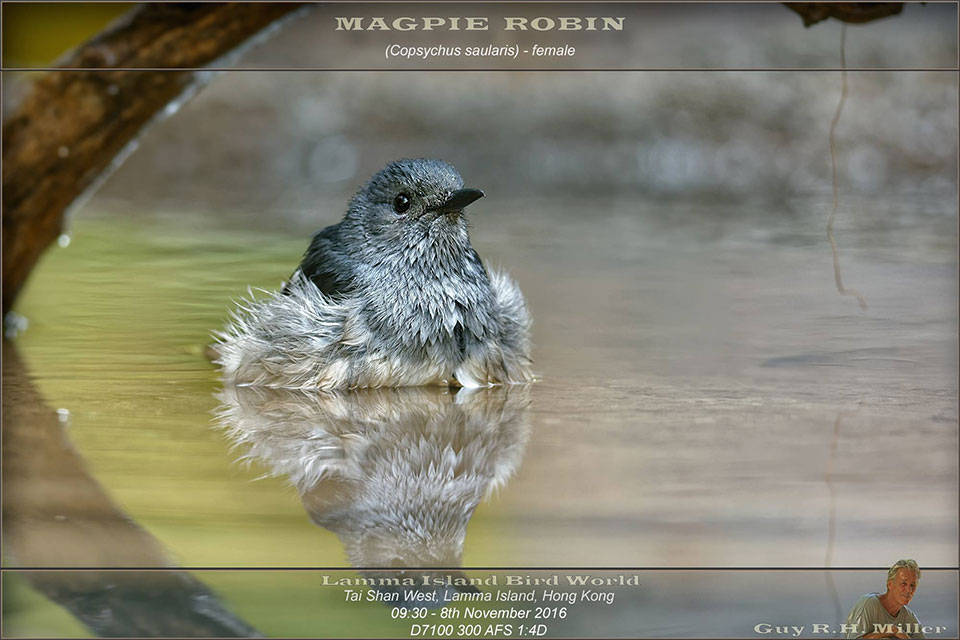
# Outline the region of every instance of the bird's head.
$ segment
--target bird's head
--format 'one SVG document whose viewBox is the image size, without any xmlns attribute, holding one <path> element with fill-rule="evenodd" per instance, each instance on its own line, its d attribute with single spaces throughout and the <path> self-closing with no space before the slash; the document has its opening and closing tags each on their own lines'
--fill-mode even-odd
<svg viewBox="0 0 960 640">
<path fill-rule="evenodd" d="M 374 175 L 351 200 L 345 220 L 362 234 L 364 242 L 374 248 L 382 248 L 411 246 L 428 238 L 466 237 L 466 222 L 464 218 L 464 208 L 484 195 L 482 191 L 463 187 L 463 181 L 457 170 L 447 162 L 434 159 L 404 159 L 390 163 Z"/>
</svg>

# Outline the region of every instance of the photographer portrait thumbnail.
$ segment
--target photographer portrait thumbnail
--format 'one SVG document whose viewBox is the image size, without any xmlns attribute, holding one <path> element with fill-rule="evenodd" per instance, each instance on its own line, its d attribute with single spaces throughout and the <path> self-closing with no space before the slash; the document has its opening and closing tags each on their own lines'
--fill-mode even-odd
<svg viewBox="0 0 960 640">
<path fill-rule="evenodd" d="M 882 593 L 867 593 L 859 599 L 848 614 L 843 630 L 846 638 L 925 638 L 924 630 L 933 631 L 931 628 L 924 629 L 914 613 L 907 605 L 915 595 L 921 573 L 916 561 L 912 559 L 898 560 L 887 572 L 886 592 Z"/>
</svg>

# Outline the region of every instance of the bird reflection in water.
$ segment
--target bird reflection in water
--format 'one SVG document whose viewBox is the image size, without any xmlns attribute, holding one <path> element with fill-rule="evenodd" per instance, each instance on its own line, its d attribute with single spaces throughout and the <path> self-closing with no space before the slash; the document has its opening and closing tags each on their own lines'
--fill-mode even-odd
<svg viewBox="0 0 960 640">
<path fill-rule="evenodd" d="M 228 386 L 219 393 L 218 423 L 243 454 L 242 458 L 266 466 L 272 476 L 287 477 L 296 488 L 312 521 L 338 535 L 350 562 L 366 578 L 412 578 L 419 587 L 375 586 L 380 599 L 392 606 L 441 607 L 458 592 L 476 592 L 460 570 L 467 525 L 480 501 L 503 486 L 519 467 L 529 435 L 528 410 L 530 394 L 529 384 L 455 391 L 446 388 L 416 387 L 313 393 L 257 387 Z"/>
</svg>

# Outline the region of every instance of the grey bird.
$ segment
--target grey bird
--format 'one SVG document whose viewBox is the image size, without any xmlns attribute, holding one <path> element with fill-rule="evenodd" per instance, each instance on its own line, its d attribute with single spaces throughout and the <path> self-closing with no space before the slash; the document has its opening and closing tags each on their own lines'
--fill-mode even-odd
<svg viewBox="0 0 960 640">
<path fill-rule="evenodd" d="M 343 220 L 316 233 L 300 265 L 282 291 L 261 299 L 242 302 L 215 345 L 225 382 L 287 388 L 320 389 L 437 385 L 474 387 L 532 381 L 529 333 L 531 320 L 519 287 L 505 274 L 486 267 L 470 243 L 465 207 L 484 195 L 480 190 L 464 188 L 462 177 L 452 165 L 436 159 L 404 159 L 390 163 L 371 178 L 352 199 Z"/>
</svg>

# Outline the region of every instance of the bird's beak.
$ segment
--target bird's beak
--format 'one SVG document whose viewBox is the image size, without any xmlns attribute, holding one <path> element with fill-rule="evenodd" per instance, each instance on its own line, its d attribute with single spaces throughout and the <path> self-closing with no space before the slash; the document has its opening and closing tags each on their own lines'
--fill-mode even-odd
<svg viewBox="0 0 960 640">
<path fill-rule="evenodd" d="M 446 201 L 431 210 L 443 214 L 462 211 L 468 205 L 485 195 L 480 189 L 468 189 L 459 190 L 451 194 Z"/>
</svg>

